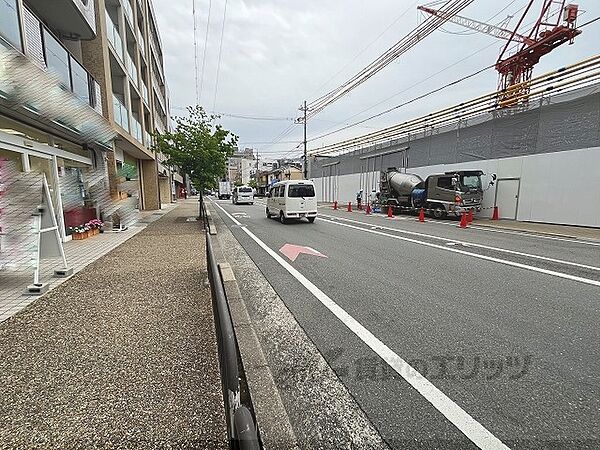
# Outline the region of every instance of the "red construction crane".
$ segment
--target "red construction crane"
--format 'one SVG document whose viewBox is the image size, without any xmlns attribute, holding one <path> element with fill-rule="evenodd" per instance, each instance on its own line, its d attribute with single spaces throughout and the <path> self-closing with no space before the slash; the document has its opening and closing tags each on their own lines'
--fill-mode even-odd
<svg viewBox="0 0 600 450">
<path fill-rule="evenodd" d="M 504 28 L 460 16 L 444 17 L 443 12 L 424 6 L 419 6 L 418 9 L 432 15 L 443 17 L 448 21 L 507 41 L 500 54 L 495 66 L 500 75 L 500 79 L 498 89 L 500 106 L 508 106 L 527 101 L 529 90 L 529 84 L 534 66 L 539 62 L 540 58 L 566 42 L 572 43 L 574 38 L 582 32 L 575 27 L 578 13 L 578 5 L 568 3 L 565 7 L 566 0 L 543 0 L 541 12 L 532 29 L 526 34 L 520 34 L 518 31 L 529 12 L 535 0 L 530 0 L 513 31 Z M 516 43 L 520 46 L 514 54 L 508 55 L 511 45 Z"/>
</svg>

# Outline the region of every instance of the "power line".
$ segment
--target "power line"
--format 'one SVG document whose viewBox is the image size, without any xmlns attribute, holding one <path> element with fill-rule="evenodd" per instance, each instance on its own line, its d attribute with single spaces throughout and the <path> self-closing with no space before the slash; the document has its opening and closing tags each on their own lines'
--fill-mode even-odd
<svg viewBox="0 0 600 450">
<path fill-rule="evenodd" d="M 337 126 L 354 118 L 365 112 L 369 111 L 395 97 L 413 89 L 415 87 L 431 79 L 447 70 L 484 51 L 491 47 L 496 45 L 495 41 L 451 64 L 429 76 L 398 92 L 384 99 L 373 105 L 358 112 L 338 123 Z M 335 127 L 332 127 L 325 130 L 325 133 L 317 137 L 309 139 L 308 141 L 312 141 L 328 135 L 337 133 L 337 132 L 351 127 L 360 125 L 363 121 L 360 121 L 330 133 L 327 132 Z M 487 22 L 492 20 L 511 6 L 517 1 L 513 0 L 488 19 Z M 473 76 L 491 67 L 487 67 L 473 74 Z M 525 5 L 518 10 L 513 14 L 516 14 L 525 8 Z M 420 99 L 422 97 L 418 97 L 407 103 Z M 376 115 L 366 119 L 365 121 L 378 116 Z M 533 22 L 525 26 L 530 26 Z M 381 115 L 387 113 L 384 111 Z M 398 108 L 394 107 L 392 110 Z"/>
<path fill-rule="evenodd" d="M 312 93 L 308 97 L 312 97 L 315 93 L 319 91 L 351 65 L 354 62 L 367 50 L 376 42 L 390 29 L 403 17 L 411 10 L 412 10 L 419 0 L 415 1 L 407 8 L 389 25 L 372 41 L 359 52 L 337 72 L 326 81 Z"/>
<path fill-rule="evenodd" d="M 208 42 L 209 32 L 210 28 L 211 12 L 212 0 L 209 0 L 208 15 L 204 46 L 202 64 L 201 74 L 200 81 L 199 98 L 197 104 L 201 98 L 203 88 L 204 76 L 206 57 Z"/>
<path fill-rule="evenodd" d="M 265 121 L 288 121 L 293 122 L 296 118 L 286 117 L 260 116 L 243 115 L 239 114 L 227 113 L 222 113 L 220 112 L 215 114 L 217 114 L 222 116 L 240 119 L 250 120 Z"/>
<path fill-rule="evenodd" d="M 270 144 L 297 144 L 300 142 L 298 141 L 281 141 L 277 142 L 271 141 L 244 141 L 239 143 L 239 145 L 249 145 Z M 263 149 L 262 152 L 266 152 Z"/>
<path fill-rule="evenodd" d="M 557 92 L 568 89 L 572 89 L 581 84 L 596 82 L 600 77 L 600 55 L 596 55 L 577 63 L 563 67 L 534 78 L 527 83 L 535 90 L 522 95 L 518 94 L 518 85 L 512 88 L 515 94 L 509 103 L 498 100 L 498 92 L 489 93 L 468 101 L 464 101 L 458 105 L 450 106 L 435 112 L 388 127 L 373 133 L 352 138 L 311 151 L 310 154 L 321 154 L 339 151 L 359 145 L 365 145 L 399 138 L 400 136 L 457 123 L 487 112 L 493 111 L 516 102 L 537 100 L 551 92 Z"/>
<path fill-rule="evenodd" d="M 496 65 L 490 65 L 471 74 L 444 85 L 419 96 L 371 116 L 354 123 L 348 125 L 327 133 L 326 133 L 307 140 L 309 141 L 313 141 L 330 135 L 346 129 L 350 128 L 386 114 L 397 109 L 419 100 L 466 80 L 494 67 Z"/>
<path fill-rule="evenodd" d="M 219 49 L 217 68 L 215 87 L 215 91 L 214 94 L 212 111 L 214 112 L 216 105 L 217 96 L 218 90 L 219 78 L 221 62 L 222 51 L 224 32 L 226 19 L 227 5 L 227 0 L 225 0 L 223 17 L 221 33 Z"/>
<path fill-rule="evenodd" d="M 423 22 L 412 30 L 383 54 L 340 86 L 330 91 L 312 102 L 308 105 L 310 112 L 307 116 L 310 118 L 322 110 L 327 106 L 345 95 L 376 74 L 414 46 L 422 39 L 430 34 L 442 24 L 446 22 L 446 18 L 456 14 L 470 4 L 474 0 L 447 0 L 440 10 L 444 13 L 440 16 L 430 16 Z"/>
<path fill-rule="evenodd" d="M 343 123 L 347 124 L 348 121 L 360 115 L 365 112 L 369 111 L 386 102 L 406 92 L 410 91 L 414 88 L 434 78 L 449 69 L 457 65 L 497 44 L 498 43 L 494 41 L 463 58 L 449 65 L 429 76 L 423 79 L 422 79 L 408 87 L 389 96 L 373 105 L 366 108 L 356 113 L 337 123 L 324 131 L 326 132 Z"/>
</svg>

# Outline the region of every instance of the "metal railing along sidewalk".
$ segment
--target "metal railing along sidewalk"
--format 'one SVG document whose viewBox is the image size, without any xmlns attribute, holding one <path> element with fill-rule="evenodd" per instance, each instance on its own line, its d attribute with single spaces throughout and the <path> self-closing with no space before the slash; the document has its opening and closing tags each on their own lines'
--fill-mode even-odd
<svg viewBox="0 0 600 450">
<path fill-rule="evenodd" d="M 258 429 L 237 343 L 231 315 L 222 279 L 214 253 L 212 239 L 209 229 L 208 217 L 205 203 L 200 196 L 199 203 L 199 215 L 204 227 L 206 238 L 207 267 L 213 302 L 213 307 L 218 347 L 222 386 L 226 417 L 229 444 L 231 449 L 247 450 L 263 449 Z"/>
</svg>

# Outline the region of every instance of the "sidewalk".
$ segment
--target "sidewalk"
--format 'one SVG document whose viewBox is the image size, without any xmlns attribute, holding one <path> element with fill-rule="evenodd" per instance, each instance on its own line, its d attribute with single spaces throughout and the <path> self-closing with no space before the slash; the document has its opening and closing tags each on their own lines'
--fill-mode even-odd
<svg viewBox="0 0 600 450">
<path fill-rule="evenodd" d="M 191 200 L 179 206 L 21 311 L 0 324 L 0 448 L 227 448 L 227 441 L 210 291 L 206 283 L 206 265 L 203 233 L 198 223 L 187 219 L 197 214 L 197 200 Z"/>
<path fill-rule="evenodd" d="M 89 239 L 77 241 L 69 241 L 63 244 L 69 267 L 73 268 L 73 272 L 77 273 L 88 265 L 115 248 L 145 228 L 147 224 L 156 220 L 177 206 L 176 204 L 167 204 L 161 211 L 140 212 L 140 221 L 128 229 L 122 232 L 109 232 L 101 234 Z M 0 271 L 0 322 L 4 321 L 41 297 L 38 295 L 29 295 L 25 293 L 26 287 L 33 282 L 33 267 L 29 270 L 7 271 Z M 63 283 L 67 279 L 53 277 L 54 268 L 62 268 L 62 262 L 60 258 L 50 258 L 42 260 L 40 279 L 50 284 L 50 290 Z"/>
<path fill-rule="evenodd" d="M 596 240 L 600 242 L 600 229 L 596 228 L 551 224 L 531 222 L 524 222 L 513 220 L 500 220 L 494 221 L 490 219 L 474 218 L 473 225 L 485 227 L 489 227 L 507 230 L 548 235 L 552 236 L 591 240 Z"/>
</svg>

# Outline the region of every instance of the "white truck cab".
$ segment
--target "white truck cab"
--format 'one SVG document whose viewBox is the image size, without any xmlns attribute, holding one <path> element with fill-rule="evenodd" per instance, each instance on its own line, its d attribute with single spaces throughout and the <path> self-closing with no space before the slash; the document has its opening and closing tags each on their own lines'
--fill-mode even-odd
<svg viewBox="0 0 600 450">
<path fill-rule="evenodd" d="M 275 216 L 283 223 L 286 223 L 288 219 L 296 219 L 307 218 L 309 222 L 313 223 L 317 215 L 317 203 L 314 184 L 312 180 L 291 180 L 275 183 L 270 189 L 267 200 L 266 213 L 268 218 Z"/>
</svg>

